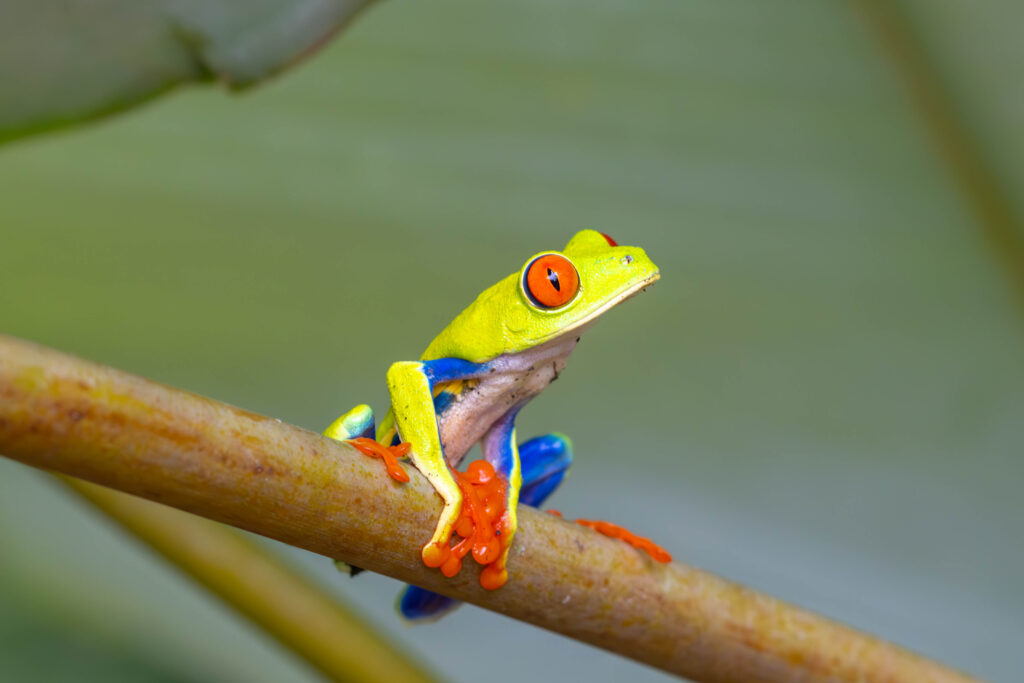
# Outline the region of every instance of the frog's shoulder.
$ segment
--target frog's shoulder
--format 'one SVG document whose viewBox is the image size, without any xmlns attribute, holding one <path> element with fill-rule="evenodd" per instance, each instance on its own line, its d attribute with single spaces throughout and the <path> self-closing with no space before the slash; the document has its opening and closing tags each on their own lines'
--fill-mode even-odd
<svg viewBox="0 0 1024 683">
<path fill-rule="evenodd" d="M 513 273 L 485 290 L 435 337 L 421 357 L 421 360 L 433 360 L 441 358 L 457 358 L 479 363 L 489 361 L 507 353 L 516 351 L 506 323 L 513 309 L 518 303 L 515 299 L 518 274 Z"/>
</svg>

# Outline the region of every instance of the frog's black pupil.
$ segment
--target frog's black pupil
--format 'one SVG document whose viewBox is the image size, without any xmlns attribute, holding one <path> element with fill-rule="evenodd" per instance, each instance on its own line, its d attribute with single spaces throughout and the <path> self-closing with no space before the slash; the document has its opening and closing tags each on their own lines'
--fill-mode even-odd
<svg viewBox="0 0 1024 683">
<path fill-rule="evenodd" d="M 547 276 L 552 285 L 556 291 L 560 291 L 560 285 L 557 273 L 548 268 L 547 271 Z"/>
</svg>

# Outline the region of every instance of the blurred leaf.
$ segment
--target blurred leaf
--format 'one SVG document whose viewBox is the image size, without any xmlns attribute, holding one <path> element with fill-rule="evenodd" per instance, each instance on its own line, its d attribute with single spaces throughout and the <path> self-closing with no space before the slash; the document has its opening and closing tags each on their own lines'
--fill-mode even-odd
<svg viewBox="0 0 1024 683">
<path fill-rule="evenodd" d="M 0 4 L 0 141 L 121 110 L 185 82 L 218 80 L 233 88 L 248 86 L 281 69 L 323 44 L 370 0 L 7 0 Z"/>
<path fill-rule="evenodd" d="M 999 99 L 988 98 L 988 108 L 970 104 L 973 99 L 964 95 L 963 82 L 985 82 L 984 78 L 965 79 L 946 46 L 956 43 L 950 38 L 963 31 L 938 31 L 940 39 L 922 27 L 922 17 L 942 17 L 942 6 L 917 8 L 917 13 L 889 0 L 860 0 L 860 6 L 902 81 L 935 148 L 975 215 L 978 227 L 986 236 L 1005 269 L 1021 304 L 1024 304 L 1024 230 L 1021 225 L 1021 206 L 1014 190 L 1013 167 L 1000 163 L 1001 158 L 1014 159 L 1016 155 L 997 152 L 991 144 L 993 126 L 984 124 L 992 118 L 988 111 L 998 110 Z M 973 72 L 980 76 L 991 69 L 974 63 Z M 1008 147 L 1018 144 L 1017 135 L 1006 135 Z M 991 32 L 997 23 L 990 20 L 985 28 Z M 1003 69 L 1012 73 L 1015 69 L 998 62 Z M 999 12 L 1005 26 L 1007 12 Z M 1024 19 L 1024 14 L 1019 7 L 1015 10 Z M 970 63 L 965 54 L 962 61 Z"/>
<path fill-rule="evenodd" d="M 102 681 L 106 683 L 197 683 L 204 679 L 191 674 L 185 667 L 175 667 L 168 657 L 161 659 L 139 649 L 126 648 L 101 629 L 84 628 L 82 624 L 27 601 L 16 591 L 4 591 L 5 586 L 0 581 L 0 638 L 5 656 L 0 662 L 4 681 L 34 682 L 41 681 Z"/>
<path fill-rule="evenodd" d="M 1024 547 L 1021 543 L 1024 424 L 1024 324 L 1006 269 L 907 86 L 905 71 L 855 4 L 814 0 L 518 0 L 513 3 L 434 0 L 382 4 L 311 65 L 252 94 L 243 108 L 208 91 L 183 92 L 107 127 L 7 148 L 0 156 L 0 324 L 7 331 L 314 428 L 322 427 L 359 400 L 382 405 L 389 362 L 416 357 L 428 340 L 483 288 L 582 226 L 602 228 L 623 243 L 641 244 L 662 269 L 663 279 L 646 294 L 613 311 L 585 336 L 562 379 L 525 408 L 518 423 L 522 438 L 557 429 L 572 436 L 579 458 L 556 503 L 567 514 L 604 514 L 679 550 L 681 558 L 891 638 L 995 681 L 1019 681 L 1024 637 Z M 903 7 L 965 129 L 1020 216 L 1024 203 L 1024 42 L 1018 39 L 1024 5 L 1018 0 L 914 0 Z M 227 632 L 242 664 L 276 662 L 234 631 L 197 628 L 189 603 L 110 541 L 97 553 L 98 531 L 77 520 L 13 465 L 0 478 L 0 532 L 27 575 L 62 602 L 121 593 L 144 614 L 159 609 L 168 650 L 218 656 L 201 648 Z M 394 631 L 454 680 L 470 680 L 504 648 L 528 653 L 492 678 L 657 681 L 657 674 L 468 608 L 437 628 Z M 385 622 L 395 587 L 380 578 L 336 584 Z"/>
</svg>

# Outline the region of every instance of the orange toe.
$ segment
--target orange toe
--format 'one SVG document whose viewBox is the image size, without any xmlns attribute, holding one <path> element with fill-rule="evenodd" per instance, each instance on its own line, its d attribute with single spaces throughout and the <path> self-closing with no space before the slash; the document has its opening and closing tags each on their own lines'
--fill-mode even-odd
<svg viewBox="0 0 1024 683">
<path fill-rule="evenodd" d="M 508 581 L 508 573 L 506 569 L 502 567 L 500 568 L 494 564 L 486 566 L 481 572 L 480 579 L 480 585 L 486 590 L 495 590 L 502 587 Z"/>
<path fill-rule="evenodd" d="M 392 478 L 400 482 L 409 482 L 408 474 L 398 461 L 398 458 L 407 455 L 411 445 L 407 443 L 401 443 L 394 446 L 386 447 L 374 440 L 366 437 L 358 437 L 358 438 L 346 440 L 358 450 L 368 456 L 381 459 L 384 463 L 388 473 Z"/>
<path fill-rule="evenodd" d="M 672 561 L 671 555 L 648 538 L 639 536 L 618 525 L 609 522 L 590 520 L 576 519 L 576 523 L 593 529 L 606 536 L 619 539 L 645 552 L 654 560 L 661 563 L 668 563 Z"/>
<path fill-rule="evenodd" d="M 430 543 L 422 549 L 422 559 L 425 565 L 432 568 L 441 567 L 447 560 L 451 553 L 450 549 L 442 544 Z"/>
<path fill-rule="evenodd" d="M 444 576 L 451 578 L 458 574 L 462 567 L 462 560 L 453 554 L 439 567 Z"/>
<path fill-rule="evenodd" d="M 490 564 L 494 562 L 499 558 L 501 551 L 501 545 L 497 538 L 492 536 L 490 539 L 477 542 L 473 547 L 473 557 L 479 564 L 484 565 Z"/>
</svg>

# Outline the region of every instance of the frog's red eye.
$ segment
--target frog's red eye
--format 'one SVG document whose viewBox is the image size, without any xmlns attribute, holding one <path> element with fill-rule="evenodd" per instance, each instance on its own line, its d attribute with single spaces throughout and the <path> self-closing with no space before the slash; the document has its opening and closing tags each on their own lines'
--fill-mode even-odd
<svg viewBox="0 0 1024 683">
<path fill-rule="evenodd" d="M 559 254 L 546 254 L 536 258 L 527 266 L 524 276 L 524 290 L 535 305 L 545 308 L 557 308 L 570 302 L 576 295 L 579 289 L 579 279 L 577 271 L 569 259 Z"/>
<path fill-rule="evenodd" d="M 618 246 L 618 244 L 612 237 L 605 233 L 601 233 L 601 234 L 605 239 L 608 242 L 609 246 L 616 247 Z"/>
</svg>

